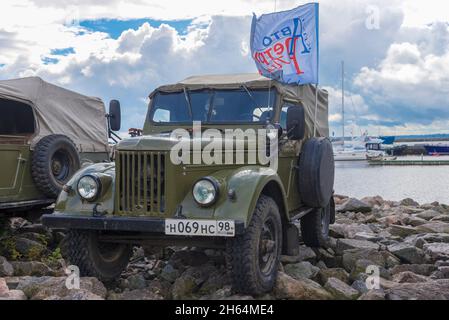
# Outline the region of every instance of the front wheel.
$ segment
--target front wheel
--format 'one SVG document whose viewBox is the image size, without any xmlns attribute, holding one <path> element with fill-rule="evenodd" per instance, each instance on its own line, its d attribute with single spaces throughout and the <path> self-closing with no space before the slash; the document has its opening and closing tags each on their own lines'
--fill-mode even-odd
<svg viewBox="0 0 449 320">
<path fill-rule="evenodd" d="M 300 223 L 301 229 L 301 233 L 304 243 L 309 247 L 315 248 L 322 247 L 326 246 L 327 242 L 329 239 L 329 228 L 331 220 L 331 204 L 329 203 L 326 207 L 322 208 L 315 209 L 302 218 Z"/>
<path fill-rule="evenodd" d="M 262 195 L 258 201 L 248 228 L 244 234 L 235 238 L 228 240 L 227 245 L 227 253 L 228 265 L 235 290 L 241 293 L 255 295 L 260 295 L 272 290 L 276 281 L 282 245 L 282 224 L 279 209 L 274 200 L 268 196 Z"/>
<path fill-rule="evenodd" d="M 78 267 L 80 271 L 80 276 L 90 276 L 98 278 L 100 281 L 109 282 L 117 279 L 127 266 L 132 253 L 132 249 L 130 245 L 103 242 L 99 241 L 98 232 L 92 231 L 70 230 L 67 234 L 64 240 L 64 254 L 69 263 Z"/>
</svg>

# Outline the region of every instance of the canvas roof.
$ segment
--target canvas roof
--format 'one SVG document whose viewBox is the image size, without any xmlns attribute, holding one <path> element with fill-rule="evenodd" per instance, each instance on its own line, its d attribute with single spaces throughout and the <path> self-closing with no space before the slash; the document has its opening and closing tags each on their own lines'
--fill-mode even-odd
<svg viewBox="0 0 449 320">
<path fill-rule="evenodd" d="M 313 136 L 313 124 L 315 117 L 315 101 L 316 89 L 314 85 L 286 85 L 255 73 L 256 74 L 238 74 L 216 75 L 205 75 L 193 76 L 174 84 L 161 86 L 150 94 L 151 99 L 156 92 L 163 92 L 168 93 L 181 91 L 185 88 L 192 91 L 206 89 L 239 89 L 244 85 L 250 89 L 275 88 L 282 99 L 301 101 L 305 108 L 306 116 L 306 125 L 307 137 Z M 316 115 L 317 131 L 318 136 L 329 136 L 328 111 L 328 94 L 326 90 L 318 89 L 318 106 Z"/>
<path fill-rule="evenodd" d="M 27 103 L 32 106 L 35 115 L 37 127 L 36 132 L 32 139 L 31 143 L 32 149 L 42 137 L 54 134 L 62 134 L 68 136 L 76 145 L 80 152 L 87 152 L 108 151 L 108 140 L 107 121 L 105 117 L 105 106 L 101 99 L 82 95 L 46 82 L 38 77 L 29 77 L 20 79 L 4 80 L 0 81 L 0 98 L 14 100 Z"/>
</svg>

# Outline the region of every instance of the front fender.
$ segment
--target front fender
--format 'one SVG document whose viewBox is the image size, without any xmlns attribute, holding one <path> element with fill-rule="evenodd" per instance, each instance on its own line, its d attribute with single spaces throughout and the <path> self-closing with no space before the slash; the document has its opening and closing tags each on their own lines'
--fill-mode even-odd
<svg viewBox="0 0 449 320">
<path fill-rule="evenodd" d="M 97 206 L 96 210 L 103 215 L 112 215 L 114 210 L 115 173 L 115 163 L 97 163 L 83 168 L 76 173 L 75 174 L 66 185 L 70 189 L 68 192 L 63 190 L 56 201 L 55 212 L 73 215 L 92 215 L 94 211 L 94 207 Z M 94 202 L 88 202 L 80 198 L 77 191 L 77 184 L 79 179 L 86 174 L 92 174 L 98 176 L 102 184 L 102 189 L 100 197 Z"/>
<path fill-rule="evenodd" d="M 196 204 L 191 193 L 187 194 L 182 204 L 182 214 L 187 218 L 205 218 L 243 221 L 246 227 L 250 221 L 258 200 L 265 186 L 272 181 L 277 183 L 281 191 L 284 204 L 284 208 L 287 208 L 286 196 L 280 179 L 276 172 L 269 168 L 257 166 L 249 166 L 236 169 L 228 169 L 216 172 L 214 174 L 208 175 L 219 181 L 220 185 L 220 193 L 218 201 L 211 208 L 203 208 Z M 231 199 L 228 195 L 229 190 L 234 190 L 235 195 L 235 199 Z"/>
</svg>

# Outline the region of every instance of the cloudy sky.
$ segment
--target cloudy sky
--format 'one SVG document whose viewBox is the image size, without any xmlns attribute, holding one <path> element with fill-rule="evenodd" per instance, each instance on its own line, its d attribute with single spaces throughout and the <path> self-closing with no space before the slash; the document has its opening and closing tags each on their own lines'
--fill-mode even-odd
<svg viewBox="0 0 449 320">
<path fill-rule="evenodd" d="M 38 75 L 46 80 L 85 94 L 101 97 L 105 102 L 115 97 L 121 101 L 124 115 L 123 128 L 143 126 L 148 94 L 158 85 L 175 82 L 193 74 L 257 72 L 248 48 L 252 13 L 261 14 L 275 11 L 275 0 L 164 0 L 2 0 L 0 7 L 0 79 Z M 340 64 L 343 59 L 346 64 L 346 113 L 348 132 L 368 129 L 370 134 L 404 134 L 449 133 L 449 2 L 442 0 L 321 0 L 320 15 L 321 84 L 330 92 L 330 112 L 331 128 L 337 135 L 341 135 L 341 119 Z M 277 0 L 276 9 L 283 10 L 292 8 L 307 1 Z"/>
</svg>

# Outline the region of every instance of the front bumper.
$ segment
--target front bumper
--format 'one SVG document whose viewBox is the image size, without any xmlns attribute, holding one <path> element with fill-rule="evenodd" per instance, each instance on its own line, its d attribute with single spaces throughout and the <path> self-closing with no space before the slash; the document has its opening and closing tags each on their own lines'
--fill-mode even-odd
<svg viewBox="0 0 449 320">
<path fill-rule="evenodd" d="M 102 217 L 80 216 L 73 216 L 62 214 L 47 214 L 42 216 L 42 223 L 47 227 L 54 229 L 74 229 L 87 230 L 110 231 L 137 232 L 150 233 L 165 234 L 165 219 L 157 218 L 127 217 Z M 243 234 L 245 230 L 243 221 L 235 221 L 235 235 Z"/>
</svg>

